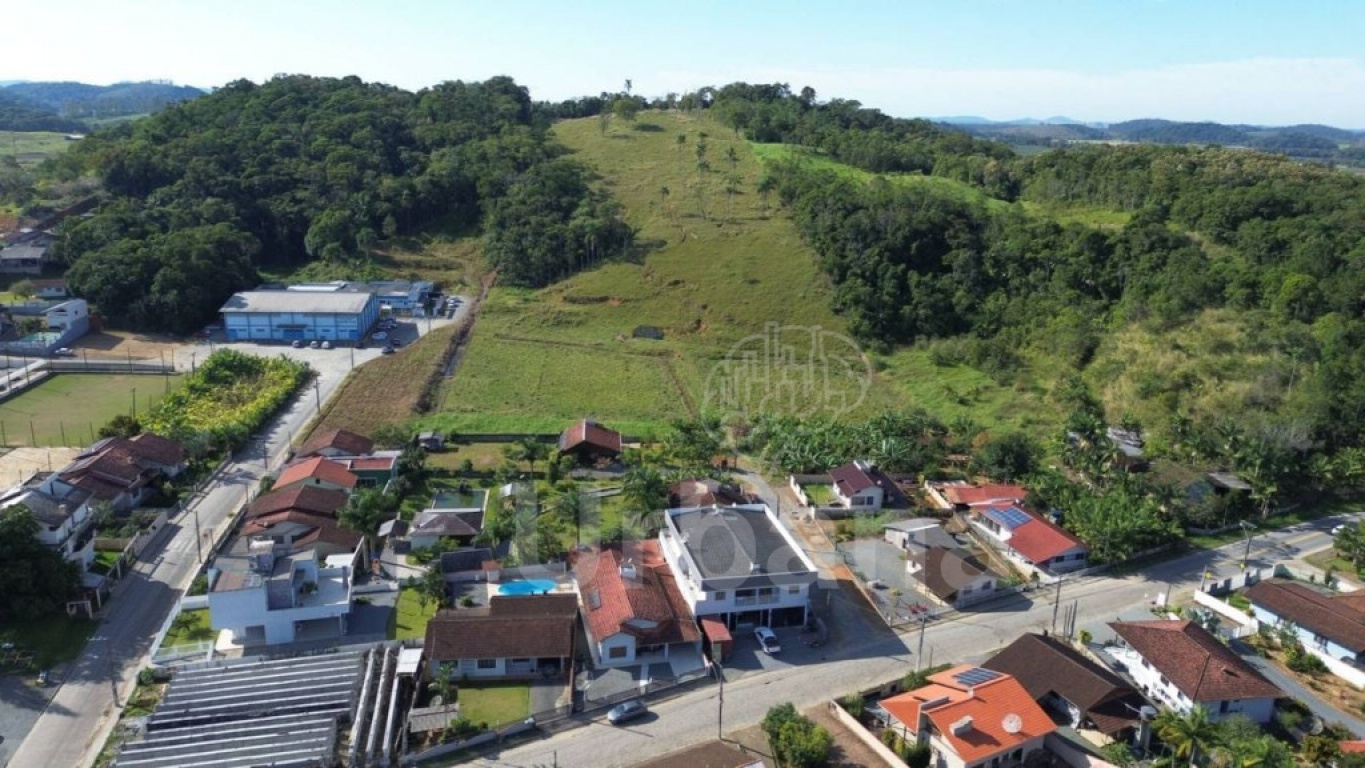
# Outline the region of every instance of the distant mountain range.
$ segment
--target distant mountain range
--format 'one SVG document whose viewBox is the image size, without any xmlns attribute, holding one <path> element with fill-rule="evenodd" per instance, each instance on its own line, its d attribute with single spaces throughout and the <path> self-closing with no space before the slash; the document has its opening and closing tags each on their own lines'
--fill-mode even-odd
<svg viewBox="0 0 1365 768">
<path fill-rule="evenodd" d="M 0 81 L 0 130 L 79 132 L 89 130 L 90 126 L 86 121 L 152 113 L 168 105 L 193 99 L 206 94 L 203 90 L 162 81 L 133 82 L 99 86 L 75 82 L 48 82 Z"/>
<path fill-rule="evenodd" d="M 998 121 L 971 116 L 940 118 L 936 121 L 984 138 L 992 138 L 1016 144 L 1049 146 L 1074 141 L 1121 141 L 1169 144 L 1213 144 L 1257 149 L 1316 159 L 1331 159 L 1340 154 L 1365 160 L 1365 130 L 1349 130 L 1323 125 L 1260 126 L 1209 122 L 1185 122 L 1156 119 L 1143 119 L 1112 123 L 1085 123 L 1063 117 Z"/>
</svg>

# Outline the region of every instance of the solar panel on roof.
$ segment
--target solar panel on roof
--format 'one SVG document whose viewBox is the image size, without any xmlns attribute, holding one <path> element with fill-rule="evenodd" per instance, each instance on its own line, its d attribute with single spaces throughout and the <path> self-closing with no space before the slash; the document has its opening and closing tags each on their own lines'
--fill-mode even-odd
<svg viewBox="0 0 1365 768">
<path fill-rule="evenodd" d="M 1015 528 L 1028 522 L 1032 519 L 1028 514 L 1016 507 L 991 509 L 987 514 L 1002 524 L 1011 529 Z"/>
<path fill-rule="evenodd" d="M 953 675 L 954 680 L 964 685 L 972 686 L 991 681 L 1000 677 L 1001 673 L 995 671 L 982 668 L 972 668 Z"/>
</svg>

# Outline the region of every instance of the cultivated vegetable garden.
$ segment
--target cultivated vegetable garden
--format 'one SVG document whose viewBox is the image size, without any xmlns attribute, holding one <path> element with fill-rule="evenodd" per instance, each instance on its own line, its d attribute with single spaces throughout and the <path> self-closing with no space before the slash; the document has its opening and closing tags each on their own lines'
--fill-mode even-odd
<svg viewBox="0 0 1365 768">
<path fill-rule="evenodd" d="M 203 448 L 231 449 L 239 447 L 289 400 L 311 375 L 309 365 L 282 357 L 264 358 L 228 349 L 218 349 L 188 378 L 184 387 L 166 396 L 148 416 L 143 425 L 146 430 L 180 440 L 188 445 Z"/>
</svg>

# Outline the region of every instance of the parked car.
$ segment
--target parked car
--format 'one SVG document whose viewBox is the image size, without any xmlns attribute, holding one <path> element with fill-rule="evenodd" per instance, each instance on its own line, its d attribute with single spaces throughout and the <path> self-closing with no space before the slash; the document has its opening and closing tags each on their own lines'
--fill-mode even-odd
<svg viewBox="0 0 1365 768">
<path fill-rule="evenodd" d="M 759 643 L 762 650 L 767 654 L 772 655 L 780 652 L 781 647 L 776 635 L 771 629 L 765 626 L 761 626 L 755 629 L 755 637 Z"/>
<path fill-rule="evenodd" d="M 382 350 L 382 354 L 392 354 L 395 352 L 395 348 L 391 345 L 386 345 Z"/>
<path fill-rule="evenodd" d="M 378 331 L 373 334 L 372 337 L 375 340 L 381 341 L 388 338 L 388 334 L 383 331 Z"/>
<path fill-rule="evenodd" d="M 65 347 L 54 349 L 52 354 L 57 357 L 74 357 L 76 353 L 73 349 Z"/>
<path fill-rule="evenodd" d="M 610 724 L 617 725 L 640 717 L 648 713 L 648 711 L 644 703 L 638 700 L 630 700 L 617 705 L 608 712 L 607 719 Z"/>
<path fill-rule="evenodd" d="M 321 348 L 326 350 L 328 349 L 332 349 L 332 345 L 330 341 L 325 340 L 321 342 Z"/>
<path fill-rule="evenodd" d="M 294 348 L 302 348 L 302 340 L 296 339 L 291 342 L 291 346 Z"/>
<path fill-rule="evenodd" d="M 1348 526 L 1344 524 L 1340 524 L 1332 528 L 1330 534 L 1334 537 L 1340 535 Z"/>
<path fill-rule="evenodd" d="M 320 348 L 320 342 L 317 340 L 313 340 L 309 344 L 309 348 L 316 349 Z"/>
<path fill-rule="evenodd" d="M 37 684 L 40 687 L 47 687 L 50 682 L 50 670 L 44 669 L 38 673 Z"/>
</svg>

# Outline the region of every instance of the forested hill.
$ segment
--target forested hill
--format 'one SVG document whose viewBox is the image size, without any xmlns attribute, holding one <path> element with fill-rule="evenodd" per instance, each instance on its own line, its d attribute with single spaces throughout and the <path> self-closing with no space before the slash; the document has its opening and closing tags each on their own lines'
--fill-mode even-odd
<svg viewBox="0 0 1365 768">
<path fill-rule="evenodd" d="M 138 121 L 98 132 L 57 161 L 51 172 L 70 176 L 94 171 L 110 197 L 95 216 L 63 229 L 58 247 L 74 291 L 93 301 L 107 319 L 135 328 L 184 332 L 211 318 L 230 293 L 256 284 L 258 267 L 288 268 L 312 259 L 361 262 L 380 239 L 415 231 L 439 219 L 463 225 L 485 224 L 486 254 L 508 282 L 538 286 L 629 247 L 633 237 L 606 196 L 589 188 L 587 174 L 548 139 L 525 88 L 504 77 L 481 83 L 449 82 L 417 93 L 359 80 L 289 76 L 258 85 L 244 80 Z"/>
<path fill-rule="evenodd" d="M 86 130 L 87 126 L 79 121 L 59 116 L 54 110 L 28 101 L 8 93 L 6 89 L 0 88 L 0 130 L 26 132 L 37 131 L 78 132 Z"/>
<path fill-rule="evenodd" d="M 197 88 L 156 81 L 119 83 L 106 86 L 99 86 L 76 82 L 27 82 L 10 85 L 0 92 L 31 104 L 47 108 L 63 118 L 72 119 L 103 118 L 152 113 L 172 104 L 194 99 L 204 95 L 205 91 Z"/>
</svg>

